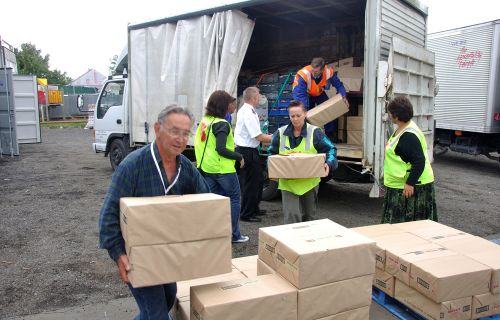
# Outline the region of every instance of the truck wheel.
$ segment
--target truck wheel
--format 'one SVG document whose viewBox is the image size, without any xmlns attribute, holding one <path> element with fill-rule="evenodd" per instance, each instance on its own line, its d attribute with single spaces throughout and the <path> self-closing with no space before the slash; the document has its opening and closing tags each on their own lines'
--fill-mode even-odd
<svg viewBox="0 0 500 320">
<path fill-rule="evenodd" d="M 271 201 L 275 199 L 280 195 L 280 191 L 278 188 L 278 182 L 273 180 L 265 179 L 262 194 L 262 200 L 267 201 Z"/>
<path fill-rule="evenodd" d="M 111 166 L 113 170 L 114 171 L 125 157 L 127 156 L 128 152 L 122 139 L 117 139 L 113 140 L 110 146 L 109 153 L 109 157 Z"/>
</svg>

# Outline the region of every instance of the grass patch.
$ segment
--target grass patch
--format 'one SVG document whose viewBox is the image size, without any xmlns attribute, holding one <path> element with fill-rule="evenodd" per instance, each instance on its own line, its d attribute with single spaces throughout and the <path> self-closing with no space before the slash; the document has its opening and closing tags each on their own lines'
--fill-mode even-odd
<svg viewBox="0 0 500 320">
<path fill-rule="evenodd" d="M 75 122 L 66 122 L 56 123 L 58 122 L 41 123 L 41 127 L 44 128 L 54 129 L 71 128 L 84 128 L 87 122 L 88 121 L 84 121 L 82 122 L 79 121 Z"/>
</svg>

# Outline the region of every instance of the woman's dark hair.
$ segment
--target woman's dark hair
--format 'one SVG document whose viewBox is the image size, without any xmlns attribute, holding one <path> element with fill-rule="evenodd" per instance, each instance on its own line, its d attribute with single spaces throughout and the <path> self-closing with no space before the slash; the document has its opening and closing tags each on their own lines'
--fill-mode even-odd
<svg viewBox="0 0 500 320">
<path fill-rule="evenodd" d="M 413 107 L 410 101 L 407 97 L 403 96 L 398 96 L 388 103 L 387 109 L 393 116 L 398 118 L 401 122 L 407 122 L 411 120 L 413 116 Z"/>
<path fill-rule="evenodd" d="M 305 111 L 303 112 L 307 112 L 307 111 L 304 105 L 301 101 L 297 100 L 291 100 L 288 106 L 288 110 L 289 109 L 293 107 L 303 107 L 301 108 Z"/>
<path fill-rule="evenodd" d="M 236 100 L 236 99 L 226 92 L 222 90 L 217 90 L 212 93 L 209 98 L 206 109 L 206 116 L 212 116 L 224 119 L 228 111 L 229 104 Z"/>
</svg>

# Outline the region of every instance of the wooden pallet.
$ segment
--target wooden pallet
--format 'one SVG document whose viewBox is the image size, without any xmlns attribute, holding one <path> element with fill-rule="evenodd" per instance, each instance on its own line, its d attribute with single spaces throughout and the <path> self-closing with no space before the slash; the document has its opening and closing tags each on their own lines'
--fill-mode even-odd
<svg viewBox="0 0 500 320">
<path fill-rule="evenodd" d="M 374 301 L 383 307 L 396 317 L 402 320 L 426 320 L 426 318 L 422 316 L 413 310 L 409 308 L 402 303 L 395 299 L 389 296 L 379 289 L 373 286 L 372 296 L 372 300 Z M 477 320 L 500 320 L 500 314 L 492 316 L 481 318 Z"/>
</svg>

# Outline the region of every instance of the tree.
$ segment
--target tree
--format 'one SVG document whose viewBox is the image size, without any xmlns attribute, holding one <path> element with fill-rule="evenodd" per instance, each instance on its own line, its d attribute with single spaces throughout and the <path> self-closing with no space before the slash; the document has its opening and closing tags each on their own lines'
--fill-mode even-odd
<svg viewBox="0 0 500 320">
<path fill-rule="evenodd" d="M 62 73 L 62 72 L 56 69 L 54 70 L 49 70 L 49 72 L 47 78 L 48 83 L 53 84 L 67 85 L 71 83 L 72 79 L 71 78 L 67 76 L 66 72 Z"/>
<path fill-rule="evenodd" d="M 21 45 L 21 50 L 17 49 L 14 50 L 16 57 L 18 65 L 18 70 L 19 74 L 24 75 L 35 75 L 40 78 L 47 78 L 49 71 L 49 55 L 45 55 L 45 57 L 42 57 L 41 50 L 38 50 L 35 45 L 29 43 L 25 43 Z"/>
<path fill-rule="evenodd" d="M 51 71 L 49 68 L 49 55 L 42 56 L 41 51 L 36 48 L 36 46 L 30 43 L 25 43 L 21 45 L 20 51 L 17 47 L 14 51 L 15 53 L 18 65 L 18 72 L 22 75 L 35 75 L 39 78 L 47 78 L 48 84 L 55 84 L 66 85 L 68 84 L 73 80 L 67 76 L 66 72 L 62 72 L 56 69 Z"/>
</svg>

